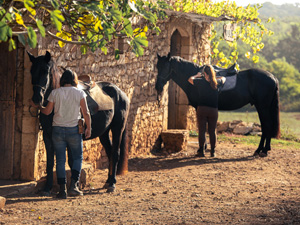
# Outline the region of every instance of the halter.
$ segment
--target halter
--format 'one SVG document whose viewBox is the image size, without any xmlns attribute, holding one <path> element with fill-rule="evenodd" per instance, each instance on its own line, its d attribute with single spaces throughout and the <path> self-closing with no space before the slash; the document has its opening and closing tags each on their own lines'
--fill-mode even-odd
<svg viewBox="0 0 300 225">
<path fill-rule="evenodd" d="M 170 76 L 172 72 L 171 68 L 170 71 L 167 75 L 166 78 L 161 76 L 157 76 L 157 79 L 160 79 L 164 81 L 168 81 Z"/>
<path fill-rule="evenodd" d="M 46 88 L 38 84 L 34 84 L 33 87 L 38 87 L 42 89 L 44 91 L 46 91 Z"/>
</svg>

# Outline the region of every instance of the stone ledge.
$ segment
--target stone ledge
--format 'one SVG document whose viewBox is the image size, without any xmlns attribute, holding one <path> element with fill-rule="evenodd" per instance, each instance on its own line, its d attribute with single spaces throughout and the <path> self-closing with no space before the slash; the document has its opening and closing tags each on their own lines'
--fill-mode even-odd
<svg viewBox="0 0 300 225">
<path fill-rule="evenodd" d="M 0 196 L 9 197 L 7 196 L 16 195 L 28 194 L 34 192 L 36 187 L 37 187 L 37 182 L 35 181 L 31 181 L 29 182 L 17 182 L 19 183 L 14 182 L 13 184 L 9 184 L 1 186 L 0 187 Z"/>
<path fill-rule="evenodd" d="M 18 195 L 24 195 L 34 193 L 40 190 L 44 187 L 46 181 L 44 177 L 42 180 L 36 181 L 23 182 L 21 181 L 12 181 L 6 180 L 0 181 L 0 209 L 3 202 L 4 201 L 4 205 L 6 200 L 1 200 L 1 196 L 6 197 Z M 94 169 L 92 165 L 90 164 L 83 163 L 83 165 L 80 178 L 80 186 L 82 190 L 89 182 L 90 182 L 91 178 L 94 173 Z M 58 189 L 55 170 L 54 172 L 54 178 L 53 191 L 57 191 Z M 67 182 L 70 183 L 71 171 L 66 166 Z"/>
</svg>

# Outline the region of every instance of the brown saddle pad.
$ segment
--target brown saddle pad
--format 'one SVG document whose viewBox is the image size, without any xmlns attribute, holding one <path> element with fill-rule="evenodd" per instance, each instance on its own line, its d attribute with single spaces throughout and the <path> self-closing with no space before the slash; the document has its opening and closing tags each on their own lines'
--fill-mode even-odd
<svg viewBox="0 0 300 225">
<path fill-rule="evenodd" d="M 109 110 L 113 109 L 114 104 L 113 103 L 113 99 L 102 90 L 97 84 L 92 86 L 93 87 L 88 87 L 80 82 L 78 85 L 78 88 L 84 90 L 87 95 L 87 102 L 90 113 L 92 115 L 98 112 L 98 111 Z"/>
</svg>

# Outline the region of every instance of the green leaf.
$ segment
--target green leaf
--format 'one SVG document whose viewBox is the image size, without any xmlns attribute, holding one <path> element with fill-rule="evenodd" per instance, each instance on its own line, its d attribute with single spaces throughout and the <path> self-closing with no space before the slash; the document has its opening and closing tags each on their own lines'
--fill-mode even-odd
<svg viewBox="0 0 300 225">
<path fill-rule="evenodd" d="M 60 10 L 53 10 L 55 11 L 51 11 L 51 14 L 50 12 L 52 22 L 55 24 L 57 30 L 60 31 L 61 31 L 62 26 L 62 22 L 65 20 Z"/>
<path fill-rule="evenodd" d="M 43 36 L 41 37 L 45 37 L 45 32 L 46 34 L 45 30 L 45 26 L 44 28 L 43 23 L 41 20 L 37 19 L 36 23 L 37 21 L 37 26 L 41 35 Z"/>
<path fill-rule="evenodd" d="M 0 22 L 0 41 L 2 41 L 6 42 L 8 38 L 8 32 L 9 28 L 6 23 L 2 22 Z"/>
<path fill-rule="evenodd" d="M 98 47 L 98 48 L 102 49 L 107 43 L 107 41 L 103 39 L 102 39 Z"/>
<path fill-rule="evenodd" d="M 88 49 L 86 45 L 81 45 L 80 48 L 82 54 L 85 55 L 86 54 Z"/>
<path fill-rule="evenodd" d="M 18 37 L 19 42 L 20 42 L 24 45 L 22 46 L 26 46 L 26 40 L 24 35 L 23 34 L 19 34 Z"/>
<path fill-rule="evenodd" d="M 157 19 L 156 15 L 151 13 L 152 12 L 145 11 L 143 14 L 145 18 L 151 22 L 151 23 L 155 24 Z"/>
<path fill-rule="evenodd" d="M 110 11 L 112 16 L 114 20 L 121 21 L 122 21 L 122 15 L 120 11 L 118 9 L 112 8 Z"/>
<path fill-rule="evenodd" d="M 29 0 L 24 0 L 24 5 L 29 12 L 34 16 L 36 15 L 36 10 L 32 8 L 35 6 L 35 5 L 33 1 Z"/>
<path fill-rule="evenodd" d="M 120 56 L 119 53 L 120 53 L 119 49 L 115 49 L 115 59 L 118 60 L 119 60 Z"/>
<path fill-rule="evenodd" d="M 132 48 L 136 55 L 137 56 L 142 56 L 144 54 L 144 50 L 139 43 L 139 42 L 136 41 L 136 39 L 133 39 L 131 42 L 131 44 Z"/>
<path fill-rule="evenodd" d="M 127 33 L 132 36 L 133 34 L 133 29 L 131 25 L 131 23 L 128 19 L 124 19 L 124 27 Z"/>
<path fill-rule="evenodd" d="M 102 47 L 101 50 L 106 56 L 107 54 L 108 49 L 106 47 Z"/>
<path fill-rule="evenodd" d="M 137 36 L 139 37 L 135 37 L 134 40 L 136 42 L 140 45 L 147 47 L 148 47 L 148 41 L 146 37 L 145 37 Z"/>
<path fill-rule="evenodd" d="M 37 43 L 37 37 L 36 33 L 32 27 L 27 27 L 28 37 L 28 43 L 31 48 L 35 48 Z"/>
<path fill-rule="evenodd" d="M 14 40 L 11 38 L 10 37 L 9 44 L 9 51 L 11 51 L 15 49 L 16 49 L 16 45 Z"/>
<path fill-rule="evenodd" d="M 51 3 L 54 8 L 57 9 L 59 8 L 59 4 L 58 1 L 54 0 L 51 0 Z"/>
</svg>

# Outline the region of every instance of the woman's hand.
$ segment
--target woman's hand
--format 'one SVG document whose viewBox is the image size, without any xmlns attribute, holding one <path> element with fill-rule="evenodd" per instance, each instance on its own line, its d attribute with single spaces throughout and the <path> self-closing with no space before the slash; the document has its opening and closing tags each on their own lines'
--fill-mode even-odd
<svg viewBox="0 0 300 225">
<path fill-rule="evenodd" d="M 91 128 L 88 129 L 87 127 L 85 130 L 85 138 L 87 139 L 91 137 Z"/>
<path fill-rule="evenodd" d="M 40 106 L 35 104 L 32 100 L 33 99 L 29 99 L 28 101 L 31 106 L 35 108 L 40 108 Z"/>
</svg>

